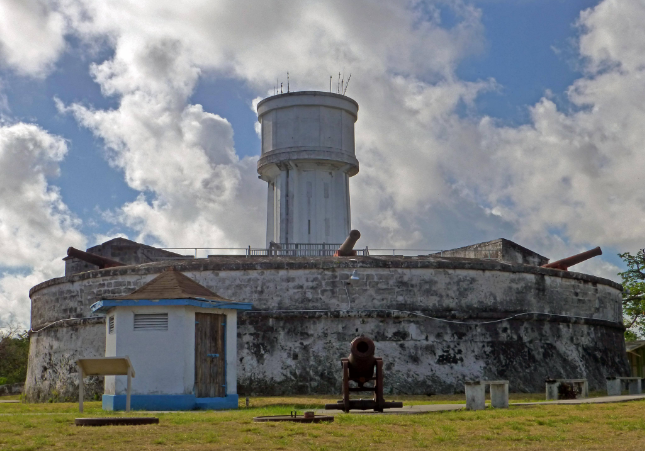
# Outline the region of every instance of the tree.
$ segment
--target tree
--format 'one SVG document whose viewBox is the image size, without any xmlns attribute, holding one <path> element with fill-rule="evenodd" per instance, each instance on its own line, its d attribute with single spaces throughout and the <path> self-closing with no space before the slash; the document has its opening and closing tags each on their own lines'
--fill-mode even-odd
<svg viewBox="0 0 645 451">
<path fill-rule="evenodd" d="M 627 270 L 617 274 L 622 277 L 623 293 L 623 314 L 625 318 L 625 325 L 627 328 L 625 336 L 628 341 L 636 339 L 645 335 L 645 249 L 641 249 L 634 255 L 628 252 L 619 254 L 627 266 Z"/>
<path fill-rule="evenodd" d="M 24 383 L 26 378 L 29 349 L 29 336 L 27 331 L 20 331 L 15 328 L 10 328 L 4 332 L 0 332 L 0 385 L 5 384 Z"/>
</svg>

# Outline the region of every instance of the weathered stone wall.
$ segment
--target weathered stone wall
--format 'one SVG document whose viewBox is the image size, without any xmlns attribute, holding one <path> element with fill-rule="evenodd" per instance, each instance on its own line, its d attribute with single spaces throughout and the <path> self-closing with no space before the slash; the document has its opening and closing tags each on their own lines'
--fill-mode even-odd
<svg viewBox="0 0 645 451">
<path fill-rule="evenodd" d="M 238 391 L 245 394 L 339 393 L 341 385 L 340 357 L 349 355 L 349 341 L 363 333 L 376 341 L 376 355 L 384 358 L 386 393 L 425 394 L 463 392 L 463 381 L 482 379 L 505 379 L 510 381 L 510 390 L 514 392 L 538 392 L 543 390 L 545 378 L 588 378 L 592 390 L 605 390 L 605 376 L 616 373 L 628 375 L 624 354 L 618 351 L 624 344 L 623 331 L 618 327 L 600 322 L 560 322 L 560 318 L 534 315 L 522 320 L 513 320 L 481 325 L 469 325 L 450 323 L 403 314 L 381 311 L 377 312 L 309 313 L 305 319 L 289 314 L 248 313 L 241 316 L 238 328 Z"/>
<path fill-rule="evenodd" d="M 593 389 L 609 374 L 628 374 L 623 337 L 620 286 L 607 280 L 580 274 L 498 262 L 445 258 L 356 257 L 351 259 L 262 257 L 227 259 L 202 259 L 173 263 L 174 267 L 226 298 L 254 303 L 254 309 L 264 312 L 241 315 L 239 322 L 239 380 L 243 390 L 255 393 L 291 392 L 296 393 L 338 391 L 338 359 L 348 353 L 348 342 L 359 332 L 374 338 L 388 369 L 387 384 L 393 391 L 410 393 L 445 392 L 459 389 L 461 379 L 473 377 L 509 378 L 514 390 L 540 390 L 544 377 L 589 377 Z M 104 328 L 95 320 L 61 322 L 32 335 L 26 394 L 29 400 L 43 400 L 56 394 L 73 397 L 77 371 L 69 365 L 79 356 L 102 355 L 104 348 Z M 87 272 L 45 282 L 31 289 L 33 330 L 60 319 L 90 317 L 90 305 L 104 297 L 126 294 L 152 279 L 168 265 L 160 263 Z M 527 313 L 531 315 L 485 325 L 461 325 L 412 316 L 404 312 L 418 312 L 438 318 L 476 322 L 496 320 Z M 360 279 L 347 286 L 352 270 L 357 269 Z"/>
<path fill-rule="evenodd" d="M 78 401 L 78 368 L 76 364 L 76 359 L 83 358 L 101 357 L 105 356 L 105 331 L 104 318 L 93 318 L 89 319 L 68 321 L 54 325 L 31 335 L 27 378 L 25 384 L 25 395 L 27 400 L 39 402 L 56 401 Z M 85 381 L 85 399 L 94 399 L 103 393 L 102 377 L 91 377 Z"/>
</svg>

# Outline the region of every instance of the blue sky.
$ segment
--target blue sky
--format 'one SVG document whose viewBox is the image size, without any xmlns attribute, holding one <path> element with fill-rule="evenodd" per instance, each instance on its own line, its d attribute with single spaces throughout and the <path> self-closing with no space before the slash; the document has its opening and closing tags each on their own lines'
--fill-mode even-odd
<svg viewBox="0 0 645 451">
<path fill-rule="evenodd" d="M 636 18 L 644 12 L 638 1 L 629 7 L 615 0 L 512 0 L 389 2 L 267 4 L 251 9 L 245 3 L 191 1 L 182 9 L 171 2 L 119 0 L 111 9 L 83 0 L 71 0 L 54 5 L 35 0 L 0 0 L 5 26 L 0 28 L 0 112 L 0 157 L 8 168 L 21 152 L 32 161 L 24 177 L 7 172 L 0 207 L 0 223 L 5 224 L 4 251 L 11 252 L 10 239 L 26 250 L 0 268 L 0 303 L 24 320 L 28 301 L 16 292 L 36 280 L 61 274 L 64 252 L 69 245 L 90 246 L 119 233 L 146 243 L 169 246 L 262 246 L 265 223 L 265 190 L 254 171 L 260 145 L 252 102 L 273 92 L 276 77 L 285 82 L 289 70 L 292 89 L 324 89 L 330 73 L 353 73 L 347 94 L 361 104 L 357 126 L 357 154 L 362 170 L 352 181 L 353 226 L 360 228 L 369 247 L 448 248 L 505 236 L 554 259 L 601 244 L 606 254 L 583 269 L 613 279 L 621 264 L 615 253 L 636 250 L 641 236 L 624 222 L 642 222 L 642 186 L 617 183 L 640 162 L 638 118 L 642 112 L 632 93 L 641 71 L 638 59 L 642 51 Z M 28 38 L 19 32 L 18 22 L 32 33 Z M 21 217 L 20 204 L 35 217 Z"/>
<path fill-rule="evenodd" d="M 578 33 L 575 25 L 581 10 L 596 5 L 598 1 L 573 1 L 555 0 L 533 1 L 476 1 L 482 12 L 485 43 L 483 52 L 461 62 L 456 72 L 461 79 L 472 81 L 494 77 L 500 88 L 477 97 L 476 109 L 469 114 L 492 116 L 512 125 L 528 122 L 527 106 L 534 104 L 550 89 L 562 103 L 565 90 L 580 74 L 572 47 Z M 106 46 L 92 53 L 76 39 L 70 39 L 68 48 L 57 62 L 55 70 L 43 80 L 22 77 L 5 67 L 0 73 L 3 81 L 12 119 L 37 123 L 45 129 L 68 140 L 70 151 L 61 165 L 61 176 L 53 183 L 60 187 L 64 201 L 83 221 L 83 231 L 87 234 L 106 234 L 116 231 L 132 233 L 127 227 L 114 228 L 112 224 L 97 219 L 98 212 L 117 208 L 137 197 L 138 192 L 128 187 L 119 171 L 110 167 L 103 154 L 103 143 L 69 116 L 57 112 L 53 98 L 58 98 L 67 104 L 77 102 L 97 108 L 114 108 L 118 106 L 118 98 L 102 96 L 100 87 L 90 76 L 89 65 L 94 62 L 99 63 L 111 57 L 114 51 Z M 249 106 L 254 97 L 262 94 L 237 80 L 206 73 L 199 81 L 190 101 L 204 106 L 205 110 L 226 118 L 233 126 L 236 152 L 241 156 L 259 156 L 260 141 L 253 128 L 257 117 Z M 440 5 L 441 21 L 448 27 L 457 25 L 458 21 L 448 6 Z M 165 243 L 177 246 L 191 243 Z"/>
</svg>

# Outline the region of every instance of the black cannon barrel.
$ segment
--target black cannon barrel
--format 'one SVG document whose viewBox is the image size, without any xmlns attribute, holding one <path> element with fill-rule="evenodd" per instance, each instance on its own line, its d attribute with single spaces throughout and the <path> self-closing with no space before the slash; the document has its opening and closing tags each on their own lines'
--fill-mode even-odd
<svg viewBox="0 0 645 451">
<path fill-rule="evenodd" d="M 99 267 L 99 269 L 109 268 L 113 267 L 126 266 L 125 264 L 105 257 L 94 254 L 88 253 L 77 249 L 73 247 L 69 247 L 67 250 L 67 255 L 70 257 L 76 258 Z"/>
<path fill-rule="evenodd" d="M 596 248 L 550 263 L 541 266 L 545 268 L 557 269 L 567 271 L 570 266 L 573 266 L 596 256 L 602 255 L 602 251 L 600 247 L 596 247 Z"/>
<path fill-rule="evenodd" d="M 350 379 L 359 382 L 363 382 L 373 377 L 376 358 L 374 357 L 375 349 L 374 343 L 369 337 L 361 336 L 356 338 L 351 342 L 350 353 L 348 357 L 349 363 Z"/>
<path fill-rule="evenodd" d="M 336 252 L 334 256 L 353 256 L 357 254 L 353 249 L 356 243 L 361 236 L 360 232 L 357 230 L 351 230 L 347 238 L 346 239 Z"/>
</svg>

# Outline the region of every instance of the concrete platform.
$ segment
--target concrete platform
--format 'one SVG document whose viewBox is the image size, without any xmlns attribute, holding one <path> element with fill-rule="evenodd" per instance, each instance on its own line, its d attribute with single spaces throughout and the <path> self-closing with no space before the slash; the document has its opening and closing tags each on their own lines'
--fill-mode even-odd
<svg viewBox="0 0 645 451">
<path fill-rule="evenodd" d="M 518 403 L 510 403 L 509 407 L 537 406 L 542 405 L 569 405 L 592 404 L 618 403 L 623 402 L 636 401 L 645 399 L 645 394 L 640 395 L 632 395 L 610 396 L 578 399 L 534 402 Z M 466 404 L 428 404 L 426 405 L 420 405 L 404 406 L 403 408 L 389 409 L 385 409 L 382 413 L 371 411 L 350 411 L 351 414 L 376 415 L 385 414 L 403 415 L 420 414 L 431 412 L 440 412 L 461 410 L 466 408 Z M 326 410 L 317 410 L 317 414 L 335 415 L 343 412 L 339 410 L 338 411 Z M 486 402 L 486 407 L 490 407 L 490 402 Z"/>
<path fill-rule="evenodd" d="M 401 415 L 418 414 L 430 412 L 452 411 L 457 410 L 461 410 L 466 408 L 466 404 L 429 404 L 425 405 L 419 405 L 405 406 L 401 408 L 386 409 L 382 412 L 375 412 L 371 410 L 362 411 L 360 410 L 354 410 L 350 411 L 351 414 L 372 415 L 377 415 L 390 414 Z M 336 415 L 344 412 L 340 410 L 317 410 L 316 414 Z"/>
<path fill-rule="evenodd" d="M 632 395 L 610 396 L 564 400 L 547 401 L 539 402 L 517 403 L 510 404 L 514 406 L 549 405 L 556 404 L 567 404 L 571 405 L 586 404 L 593 404 L 616 403 L 624 402 L 641 400 L 645 399 L 645 394 L 639 395 Z"/>
</svg>

